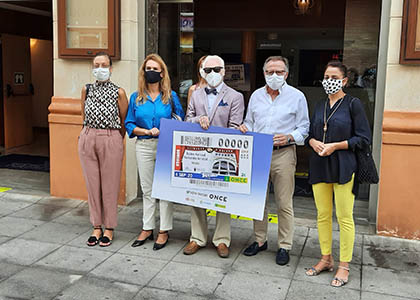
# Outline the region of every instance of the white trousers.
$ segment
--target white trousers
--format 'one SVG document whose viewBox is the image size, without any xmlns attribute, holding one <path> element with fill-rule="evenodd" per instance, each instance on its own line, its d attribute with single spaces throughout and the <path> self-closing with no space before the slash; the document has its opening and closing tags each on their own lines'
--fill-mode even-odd
<svg viewBox="0 0 420 300">
<path fill-rule="evenodd" d="M 152 139 L 138 139 L 136 142 L 136 155 L 141 187 L 143 192 L 143 230 L 151 230 L 155 229 L 156 199 L 151 197 L 156 157 L 157 144 L 158 140 L 156 137 Z M 163 231 L 172 230 L 173 224 L 173 203 L 159 199 L 160 205 L 159 204 L 160 216 L 160 230 Z"/>
</svg>

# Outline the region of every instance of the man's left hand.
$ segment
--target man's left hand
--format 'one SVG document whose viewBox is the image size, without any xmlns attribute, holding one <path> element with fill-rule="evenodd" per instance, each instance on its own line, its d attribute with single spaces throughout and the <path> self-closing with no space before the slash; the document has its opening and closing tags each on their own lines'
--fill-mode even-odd
<svg viewBox="0 0 420 300">
<path fill-rule="evenodd" d="M 278 134 L 273 136 L 273 145 L 276 146 L 284 146 L 288 144 L 288 135 Z"/>
</svg>

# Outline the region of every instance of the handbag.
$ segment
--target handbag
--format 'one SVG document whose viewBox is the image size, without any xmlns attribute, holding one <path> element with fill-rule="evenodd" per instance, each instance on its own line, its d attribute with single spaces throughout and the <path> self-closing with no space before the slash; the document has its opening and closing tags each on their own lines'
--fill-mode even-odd
<svg viewBox="0 0 420 300">
<path fill-rule="evenodd" d="M 183 121 L 181 117 L 175 113 L 174 103 L 173 102 L 171 97 L 169 101 L 171 102 L 171 119 L 179 121 Z"/>
<path fill-rule="evenodd" d="M 357 163 L 357 170 L 355 176 L 358 183 L 362 184 L 366 183 L 367 184 L 376 184 L 379 182 L 379 178 L 377 170 L 372 154 L 370 145 L 361 148 L 356 146 L 355 152 Z M 350 103 L 350 110 L 352 115 L 352 105 L 354 97 Z"/>
<path fill-rule="evenodd" d="M 356 177 L 359 183 L 376 184 L 379 182 L 379 178 L 375 163 L 373 159 L 370 147 L 366 149 L 362 149 L 356 148 L 355 153 L 356 154 L 357 166 Z"/>
</svg>

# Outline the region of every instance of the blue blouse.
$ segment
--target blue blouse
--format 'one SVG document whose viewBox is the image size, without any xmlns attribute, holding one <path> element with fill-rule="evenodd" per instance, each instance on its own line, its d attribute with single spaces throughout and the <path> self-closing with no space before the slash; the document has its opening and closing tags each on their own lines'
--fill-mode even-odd
<svg viewBox="0 0 420 300">
<path fill-rule="evenodd" d="M 161 93 L 153 102 L 149 94 L 146 100 L 142 105 L 141 103 L 137 104 L 136 99 L 139 92 L 134 92 L 130 97 L 129 105 L 125 122 L 125 128 L 130 138 L 137 137 L 132 131 L 137 127 L 147 129 L 157 128 L 160 129 L 160 122 L 161 118 L 171 119 L 172 107 L 170 102 L 164 105 L 161 99 Z M 183 119 L 185 115 L 177 95 L 174 91 L 172 91 L 170 101 L 173 101 L 175 113 Z M 137 136 L 138 139 L 148 139 L 154 137 L 145 135 L 146 136 Z"/>
</svg>

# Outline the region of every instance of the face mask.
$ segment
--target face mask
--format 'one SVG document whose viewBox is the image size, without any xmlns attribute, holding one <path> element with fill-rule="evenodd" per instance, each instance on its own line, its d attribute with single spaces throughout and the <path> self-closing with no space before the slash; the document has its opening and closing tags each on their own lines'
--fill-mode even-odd
<svg viewBox="0 0 420 300">
<path fill-rule="evenodd" d="M 330 78 L 328 79 L 324 79 L 322 82 L 323 87 L 326 93 L 326 94 L 330 95 L 331 94 L 335 94 L 340 91 L 343 87 L 343 79 L 334 79 Z"/>
<path fill-rule="evenodd" d="M 161 72 L 154 71 L 150 70 L 152 71 L 147 71 L 145 72 L 145 76 L 146 82 L 151 84 L 159 82 L 162 80 L 162 77 L 160 76 Z"/>
<path fill-rule="evenodd" d="M 267 84 L 270 88 L 274 90 L 278 90 L 281 89 L 281 88 L 285 82 L 285 79 L 283 75 L 280 75 L 280 76 L 274 73 L 273 75 L 266 75 L 265 78 Z"/>
<path fill-rule="evenodd" d="M 212 72 L 208 74 L 204 74 L 207 75 L 204 77 L 210 87 L 216 87 L 222 82 L 223 78 L 221 74 L 213 71 Z"/>
<path fill-rule="evenodd" d="M 93 76 L 99 81 L 105 81 L 109 79 L 110 77 L 110 72 L 109 68 L 96 68 L 92 70 L 92 72 Z"/>
</svg>

